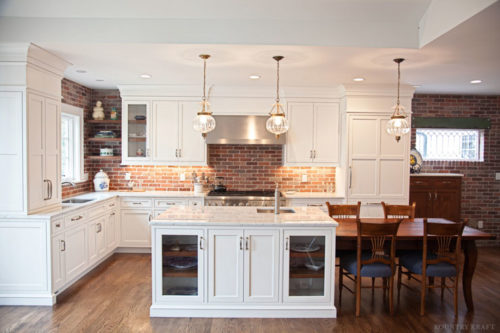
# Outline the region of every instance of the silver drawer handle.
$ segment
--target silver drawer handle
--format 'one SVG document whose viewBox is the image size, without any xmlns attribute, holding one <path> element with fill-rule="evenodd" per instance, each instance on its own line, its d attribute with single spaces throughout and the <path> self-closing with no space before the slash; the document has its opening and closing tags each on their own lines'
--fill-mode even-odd
<svg viewBox="0 0 500 333">
<path fill-rule="evenodd" d="M 203 242 L 204 238 L 202 236 L 200 237 L 199 246 L 200 250 L 201 250 L 205 249 L 203 247 Z"/>
<path fill-rule="evenodd" d="M 322 204 L 307 204 L 308 207 L 321 207 L 324 205 Z"/>
<path fill-rule="evenodd" d="M 83 218 L 84 217 L 80 215 L 80 216 L 75 217 L 71 218 L 71 221 L 77 221 Z"/>
<path fill-rule="evenodd" d="M 143 203 L 141 202 L 133 202 L 134 205 L 140 205 Z"/>
<path fill-rule="evenodd" d="M 115 214 L 115 212 L 114 212 L 110 214 L 110 216 L 114 216 Z"/>
<path fill-rule="evenodd" d="M 177 203 L 173 202 L 166 202 L 167 205 L 174 205 Z"/>
<path fill-rule="evenodd" d="M 111 204 L 107 207 L 114 207 L 115 206 L 114 202 L 113 204 Z"/>
<path fill-rule="evenodd" d="M 97 227 L 96 233 L 100 233 L 102 230 L 102 225 L 103 224 L 99 223 L 96 225 Z"/>
<path fill-rule="evenodd" d="M 60 242 L 61 247 L 62 245 L 61 252 L 65 251 L 65 242 L 66 241 L 62 240 Z"/>
<path fill-rule="evenodd" d="M 61 224 L 60 223 L 56 223 L 55 226 L 57 228 L 61 227 Z"/>
<path fill-rule="evenodd" d="M 288 251 L 289 249 L 289 237 L 286 237 L 286 239 L 285 250 Z"/>
<path fill-rule="evenodd" d="M 243 250 L 243 237 L 240 237 L 240 241 L 239 246 L 240 244 L 240 250 Z"/>
</svg>

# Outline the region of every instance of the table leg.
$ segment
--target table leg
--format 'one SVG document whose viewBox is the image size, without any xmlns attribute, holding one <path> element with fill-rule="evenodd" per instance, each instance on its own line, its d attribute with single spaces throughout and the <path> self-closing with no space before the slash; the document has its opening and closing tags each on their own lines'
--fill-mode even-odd
<svg viewBox="0 0 500 333">
<path fill-rule="evenodd" d="M 464 297 L 468 311 L 474 311 L 474 308 L 472 296 L 472 290 L 471 288 L 474 271 L 476 266 L 478 253 L 475 241 L 473 240 L 463 240 L 464 258 L 464 263 L 462 281 L 463 279 L 463 289 Z"/>
</svg>

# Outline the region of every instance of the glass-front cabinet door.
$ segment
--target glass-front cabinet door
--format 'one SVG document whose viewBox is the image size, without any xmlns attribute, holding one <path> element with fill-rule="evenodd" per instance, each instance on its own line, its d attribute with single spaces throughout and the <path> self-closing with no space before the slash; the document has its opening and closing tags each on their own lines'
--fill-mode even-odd
<svg viewBox="0 0 500 333">
<path fill-rule="evenodd" d="M 150 107 L 150 103 L 146 101 L 126 101 L 123 104 L 122 136 L 123 146 L 122 160 L 127 161 L 147 161 L 151 159 L 150 148 L 150 120 L 151 116 Z"/>
<path fill-rule="evenodd" d="M 206 244 L 203 230 L 165 229 L 157 229 L 155 237 L 157 253 L 155 253 L 155 267 L 158 271 L 155 272 L 156 279 L 155 294 L 157 301 L 167 303 L 202 303 L 204 295 L 203 286 L 205 251 Z"/>
<path fill-rule="evenodd" d="M 285 230 L 284 235 L 284 247 L 285 251 L 284 270 L 284 283 L 283 290 L 285 302 L 299 302 L 320 303 L 329 302 L 333 286 L 333 277 L 332 238 L 330 230 Z"/>
</svg>

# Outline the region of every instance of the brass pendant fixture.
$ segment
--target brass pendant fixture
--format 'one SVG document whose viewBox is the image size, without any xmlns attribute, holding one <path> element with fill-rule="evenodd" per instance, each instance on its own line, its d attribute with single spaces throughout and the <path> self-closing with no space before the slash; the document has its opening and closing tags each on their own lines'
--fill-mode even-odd
<svg viewBox="0 0 500 333">
<path fill-rule="evenodd" d="M 274 56 L 273 58 L 277 63 L 277 80 L 276 99 L 269 114 L 270 116 L 266 122 L 266 128 L 269 132 L 274 134 L 278 140 L 280 135 L 287 132 L 289 128 L 288 122 L 285 116 L 283 105 L 280 103 L 279 90 L 279 62 L 285 57 L 281 56 Z"/>
<path fill-rule="evenodd" d="M 394 110 L 392 115 L 386 126 L 386 132 L 390 135 L 394 136 L 397 142 L 399 142 L 402 136 L 408 134 L 410 130 L 410 128 L 407 120 L 407 116 L 402 105 L 400 105 L 400 64 L 406 59 L 402 58 L 397 58 L 392 61 L 397 62 L 398 68 L 398 75 L 397 98 L 397 103 L 393 108 Z"/>
<path fill-rule="evenodd" d="M 202 134 L 203 138 L 205 138 L 207 133 L 215 129 L 216 125 L 216 122 L 212 115 L 212 113 L 210 110 L 210 105 L 207 100 L 206 93 L 206 63 L 210 56 L 211 55 L 203 54 L 199 56 L 204 61 L 203 82 L 203 95 L 201 103 L 202 109 L 197 114 L 193 120 L 193 128 Z"/>
</svg>

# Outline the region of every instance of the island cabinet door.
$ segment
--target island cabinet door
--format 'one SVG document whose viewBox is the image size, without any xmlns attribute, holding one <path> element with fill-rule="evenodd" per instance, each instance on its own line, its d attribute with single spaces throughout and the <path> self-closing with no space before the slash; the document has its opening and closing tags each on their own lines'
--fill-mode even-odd
<svg viewBox="0 0 500 333">
<path fill-rule="evenodd" d="M 244 299 L 245 303 L 271 303 L 279 301 L 279 275 L 280 251 L 279 230 L 273 229 L 256 229 L 254 230 L 245 230 L 244 249 Z"/>
<path fill-rule="evenodd" d="M 208 275 L 208 301 L 211 303 L 243 303 L 243 270 L 244 248 L 244 233 L 242 229 L 215 229 L 209 230 L 208 259 L 209 264 Z"/>
<path fill-rule="evenodd" d="M 284 247 L 283 298 L 285 303 L 333 303 L 331 295 L 334 284 L 332 270 L 332 264 L 334 259 L 332 255 L 332 232 L 329 230 L 284 230 Z"/>
<path fill-rule="evenodd" d="M 178 303 L 204 303 L 205 261 L 207 245 L 206 242 L 205 230 L 201 229 L 186 229 L 160 228 L 158 229 L 153 229 L 153 259 L 154 267 L 153 271 L 154 281 L 154 292 L 155 302 L 167 304 Z"/>
</svg>

